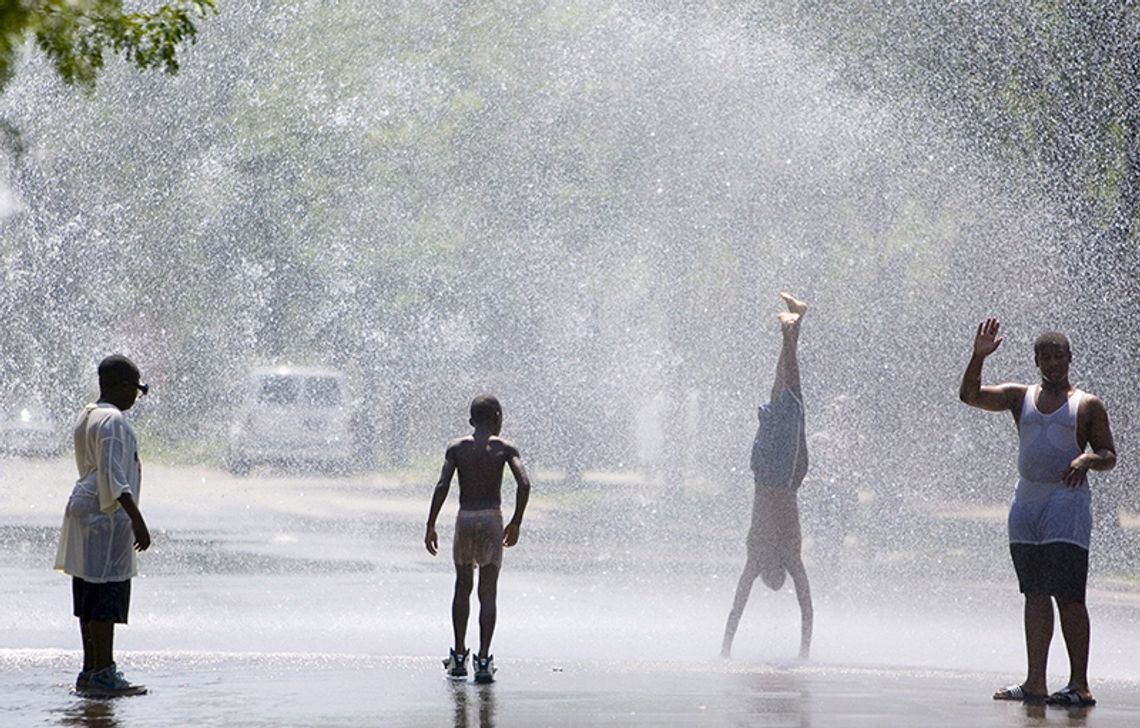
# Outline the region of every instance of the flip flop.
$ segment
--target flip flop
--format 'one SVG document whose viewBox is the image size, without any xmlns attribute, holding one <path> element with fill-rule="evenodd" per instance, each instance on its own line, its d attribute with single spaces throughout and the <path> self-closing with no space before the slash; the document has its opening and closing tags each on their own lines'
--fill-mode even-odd
<svg viewBox="0 0 1140 728">
<path fill-rule="evenodd" d="M 1044 702 L 1048 699 L 1046 695 L 1040 695 L 1031 693 L 1027 693 L 1022 685 L 1011 685 L 1000 689 L 994 693 L 993 698 L 995 700 L 1017 701 L 1030 702 Z"/>
<path fill-rule="evenodd" d="M 1068 707 L 1090 707 L 1096 705 L 1096 700 L 1090 696 L 1086 698 L 1076 690 L 1070 687 L 1066 687 L 1061 690 L 1049 695 L 1046 701 L 1049 705 L 1054 705 Z"/>
</svg>

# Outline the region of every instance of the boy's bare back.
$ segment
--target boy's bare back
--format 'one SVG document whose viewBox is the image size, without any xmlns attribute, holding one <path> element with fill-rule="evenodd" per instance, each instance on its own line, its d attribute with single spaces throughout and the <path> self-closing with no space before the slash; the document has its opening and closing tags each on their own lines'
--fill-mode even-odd
<svg viewBox="0 0 1140 728">
<path fill-rule="evenodd" d="M 452 441 L 446 449 L 444 463 L 432 497 L 425 535 L 425 544 L 429 553 L 436 555 L 438 547 L 438 536 L 435 530 L 436 520 L 446 498 L 455 472 L 459 472 L 461 511 L 500 509 L 502 477 L 504 464 L 510 468 L 517 485 L 514 516 L 504 528 L 503 544 L 509 547 L 517 543 L 523 516 L 529 498 L 530 482 L 518 451 L 514 446 L 498 437 L 502 423 L 502 410 L 496 398 L 484 394 L 472 401 L 470 424 L 475 428 L 471 435 Z"/>
<path fill-rule="evenodd" d="M 519 463 L 519 452 L 513 445 L 496 436 L 477 433 L 454 441 L 448 446 L 445 456 L 446 461 L 452 463 L 458 472 L 460 509 L 477 510 L 500 507 L 503 467 L 510 464 L 517 477 L 515 464 Z"/>
</svg>

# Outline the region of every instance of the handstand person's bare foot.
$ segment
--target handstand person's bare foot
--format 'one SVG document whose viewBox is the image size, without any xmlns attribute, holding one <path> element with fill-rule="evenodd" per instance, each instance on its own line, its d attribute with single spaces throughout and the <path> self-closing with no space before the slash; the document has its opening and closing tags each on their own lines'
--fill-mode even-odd
<svg viewBox="0 0 1140 728">
<path fill-rule="evenodd" d="M 782 292 L 778 295 L 783 299 L 791 313 L 801 316 L 805 314 L 808 308 L 806 302 L 797 299 L 788 292 Z"/>
<path fill-rule="evenodd" d="M 777 315 L 780 322 L 782 332 L 786 335 L 797 333 L 799 324 L 801 319 L 801 314 L 789 312 L 782 312 Z"/>
</svg>

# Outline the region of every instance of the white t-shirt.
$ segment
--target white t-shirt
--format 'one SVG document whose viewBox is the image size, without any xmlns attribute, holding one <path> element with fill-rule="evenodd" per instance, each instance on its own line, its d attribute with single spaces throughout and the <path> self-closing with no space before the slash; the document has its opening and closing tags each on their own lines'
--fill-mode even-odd
<svg viewBox="0 0 1140 728">
<path fill-rule="evenodd" d="M 137 575 L 137 561 L 130 518 L 117 501 L 123 493 L 130 492 L 135 503 L 140 502 L 141 472 L 135 433 L 118 408 L 106 402 L 87 405 L 74 430 L 75 455 L 79 478 L 73 489 L 65 512 L 55 569 L 94 583 L 127 580 Z"/>
</svg>

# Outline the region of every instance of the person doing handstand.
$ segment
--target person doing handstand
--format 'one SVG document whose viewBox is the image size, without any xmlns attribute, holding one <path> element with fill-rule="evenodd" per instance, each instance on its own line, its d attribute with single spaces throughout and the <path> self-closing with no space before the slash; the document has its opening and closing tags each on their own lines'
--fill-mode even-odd
<svg viewBox="0 0 1140 728">
<path fill-rule="evenodd" d="M 480 569 L 478 592 L 480 604 L 480 647 L 475 662 L 475 682 L 492 683 L 495 670 L 490 648 L 496 621 L 497 582 L 502 561 L 503 547 L 511 547 L 518 542 L 521 523 L 530 493 L 530 483 L 517 448 L 499 437 L 502 424 L 502 410 L 497 398 L 484 394 L 473 400 L 470 407 L 470 423 L 474 428 L 473 434 L 453 441 L 447 447 L 441 474 L 433 493 L 424 540 L 428 552 L 435 556 L 438 550 L 438 536 L 435 529 L 436 520 L 448 494 L 454 472 L 459 472 L 460 505 L 455 528 L 453 550 L 456 578 L 452 609 L 454 645 L 444 663 L 449 677 L 459 679 L 466 677 L 469 652 L 465 644 L 475 567 Z M 517 485 L 514 515 L 504 529 L 501 510 L 501 485 L 504 466 L 509 467 Z"/>
<path fill-rule="evenodd" d="M 782 336 L 782 346 L 769 401 L 758 408 L 759 427 L 752 446 L 751 461 L 755 486 L 751 526 L 747 538 L 747 561 L 739 580 L 732 608 L 727 620 L 722 646 L 722 657 L 729 658 L 733 640 L 755 579 L 759 576 L 769 589 L 780 590 L 787 574 L 791 574 L 801 612 L 801 636 L 799 656 L 804 659 L 809 658 L 813 620 L 813 609 L 808 578 L 801 557 L 802 540 L 797 495 L 808 468 L 807 447 L 804 432 L 804 416 L 797 351 L 800 326 L 808 306 L 787 293 L 780 293 L 789 310 L 778 315 Z"/>
</svg>

